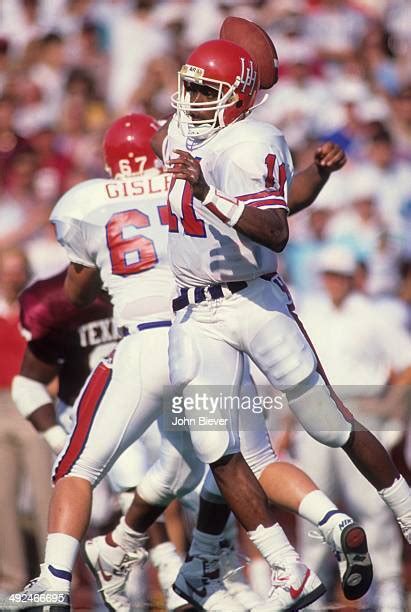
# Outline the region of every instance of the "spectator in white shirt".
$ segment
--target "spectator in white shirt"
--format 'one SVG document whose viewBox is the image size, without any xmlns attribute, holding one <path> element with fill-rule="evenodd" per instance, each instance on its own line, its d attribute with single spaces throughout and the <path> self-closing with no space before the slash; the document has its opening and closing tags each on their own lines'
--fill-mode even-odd
<svg viewBox="0 0 411 612">
<path fill-rule="evenodd" d="M 133 92 L 140 84 L 148 62 L 154 57 L 168 53 L 167 36 L 159 27 L 153 16 L 153 9 L 155 5 L 155 0 L 134 0 L 134 11 L 130 14 L 118 17 L 111 25 L 110 38 L 111 52 L 107 93 L 109 104 L 116 113 L 126 112 L 129 108 L 130 98 Z"/>
<path fill-rule="evenodd" d="M 325 292 L 306 299 L 300 311 L 304 325 L 317 350 L 319 359 L 325 363 L 329 380 L 357 418 L 367 426 L 388 445 L 397 441 L 401 435 L 400 417 L 403 409 L 402 387 L 387 386 L 394 372 L 403 382 L 411 380 L 411 338 L 392 321 L 378 315 L 371 299 L 353 291 L 356 263 L 352 254 L 345 249 L 335 248 L 323 252 L 320 260 Z M 380 611 L 404 610 L 403 591 L 401 576 L 401 559 L 402 545 L 399 533 L 390 513 L 366 481 L 358 472 L 342 451 L 331 452 L 313 440 L 303 430 L 296 433 L 297 458 L 307 472 L 331 498 L 343 500 L 351 512 L 366 530 L 374 567 L 374 588 L 367 602 Z M 303 554 L 313 568 L 321 573 L 329 566 L 327 552 L 322 544 L 304 535 L 305 526 L 301 529 Z"/>
</svg>

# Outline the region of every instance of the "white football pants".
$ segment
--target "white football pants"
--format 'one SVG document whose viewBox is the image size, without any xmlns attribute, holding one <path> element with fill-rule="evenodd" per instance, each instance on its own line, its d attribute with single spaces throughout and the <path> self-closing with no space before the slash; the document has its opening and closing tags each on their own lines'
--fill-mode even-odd
<svg viewBox="0 0 411 612">
<path fill-rule="evenodd" d="M 169 385 L 168 360 L 167 352 L 168 342 L 168 327 L 157 327 L 132 334 L 122 339 L 113 354 L 99 363 L 88 378 L 75 404 L 76 418 L 74 427 L 64 449 L 56 460 L 53 472 L 53 481 L 69 476 L 85 477 L 94 487 L 109 470 L 127 448 L 144 433 L 147 429 L 167 408 L 164 404 L 164 391 Z M 160 453 L 169 469 L 161 474 L 169 480 L 161 483 L 161 491 L 165 498 L 146 500 L 166 505 L 169 496 L 182 495 L 194 488 L 203 475 L 204 467 L 194 453 L 189 434 L 185 431 L 164 431 Z"/>
<path fill-rule="evenodd" d="M 245 289 L 223 298 L 192 304 L 176 313 L 176 317 L 170 331 L 169 356 L 171 383 L 192 401 L 197 391 L 206 388 L 218 396 L 219 389 L 238 397 L 244 368 L 244 354 L 248 355 L 274 388 L 282 391 L 297 390 L 289 405 L 305 428 L 315 435 L 322 429 L 331 430 L 333 439 L 323 439 L 331 445 L 340 446 L 347 441 L 351 427 L 348 411 L 342 412 L 339 405 L 331 397 L 321 375 L 314 378 L 318 365 L 314 351 L 292 312 L 292 302 L 282 280 L 277 275 L 271 282 L 259 278 L 249 282 Z M 226 410 L 225 428 L 205 429 L 197 426 L 191 429 L 191 439 L 199 458 L 206 463 L 211 463 L 228 454 L 238 452 L 240 448 L 238 410 Z M 313 382 L 299 392 L 300 384 L 312 378 Z"/>
<path fill-rule="evenodd" d="M 132 443 L 119 457 L 107 474 L 111 489 L 116 493 L 123 492 L 136 487 L 158 455 L 159 443 L 160 436 L 156 422 L 154 422 L 139 439 Z M 69 437 L 74 427 L 76 419 L 76 408 L 58 400 L 56 407 L 56 415 L 57 421 L 63 428 Z M 153 446 L 157 447 L 154 459 Z"/>
</svg>

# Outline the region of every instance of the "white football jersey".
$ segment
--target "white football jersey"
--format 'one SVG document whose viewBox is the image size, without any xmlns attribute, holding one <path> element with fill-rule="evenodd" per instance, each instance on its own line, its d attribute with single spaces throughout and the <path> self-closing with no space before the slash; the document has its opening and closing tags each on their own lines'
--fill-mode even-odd
<svg viewBox="0 0 411 612">
<path fill-rule="evenodd" d="M 202 144 L 198 141 L 190 149 L 190 141 L 180 132 L 175 116 L 170 124 L 164 147 L 164 159 L 166 163 L 177 155 L 174 150 L 179 149 L 188 151 L 200 160 L 205 181 L 230 196 L 235 196 L 249 206 L 263 208 L 287 208 L 287 186 L 292 177 L 293 165 L 289 149 L 281 132 L 270 124 L 247 118 L 223 128 L 211 139 Z M 179 287 L 202 286 L 236 280 L 250 280 L 277 270 L 277 256 L 272 250 L 258 244 L 221 221 L 212 212 L 200 207 L 200 202 L 193 197 L 190 183 L 180 179 L 173 179 L 170 186 L 169 252 L 170 262 Z"/>
<path fill-rule="evenodd" d="M 59 200 L 51 214 L 51 220 L 55 226 L 58 240 L 65 248 L 71 261 L 89 267 L 94 267 L 99 270 L 103 285 L 111 297 L 117 326 L 128 326 L 139 322 L 170 319 L 171 299 L 175 286 L 168 262 L 167 251 L 168 230 L 167 217 L 167 194 L 170 182 L 170 174 L 131 177 L 123 180 L 98 179 L 86 181 L 74 187 Z"/>
</svg>

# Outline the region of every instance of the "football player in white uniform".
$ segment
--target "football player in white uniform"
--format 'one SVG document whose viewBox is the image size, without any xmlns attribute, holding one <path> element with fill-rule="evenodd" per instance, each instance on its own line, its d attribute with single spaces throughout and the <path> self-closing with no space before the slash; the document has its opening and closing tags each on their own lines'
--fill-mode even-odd
<svg viewBox="0 0 411 612">
<path fill-rule="evenodd" d="M 114 349 L 120 336 L 112 318 L 112 307 L 105 295 L 99 295 L 89 306 L 80 309 L 72 304 L 64 291 L 65 270 L 57 275 L 40 280 L 27 287 L 19 296 L 20 308 L 20 321 L 23 335 L 28 340 L 19 375 L 13 379 L 12 390 L 13 399 L 21 414 L 30 421 L 48 443 L 56 456 L 62 451 L 75 422 L 75 414 L 73 405 L 93 367 L 106 355 Z M 133 499 L 135 487 L 143 478 L 149 467 L 158 455 L 159 437 L 157 424 L 153 423 L 143 436 L 128 447 L 115 463 L 107 475 L 112 490 L 116 495 L 123 514 L 125 514 Z M 158 551 L 170 550 L 170 544 L 166 543 L 165 525 L 158 522 L 150 528 L 150 557 L 158 560 L 159 572 L 164 573 L 163 556 Z M 99 495 L 93 494 L 93 506 L 90 521 L 103 510 L 100 506 L 107 506 Z M 48 392 L 48 385 L 58 376 L 58 394 L 55 402 Z M 174 564 L 180 565 L 179 557 L 173 556 Z M 170 558 L 166 558 L 166 563 L 170 565 Z M 140 579 L 144 575 L 140 569 Z"/>
<path fill-rule="evenodd" d="M 355 420 L 330 387 L 312 346 L 295 314 L 288 290 L 276 271 L 276 253 L 283 250 L 288 240 L 287 191 L 293 170 L 291 157 L 283 135 L 271 125 L 251 120 L 249 116 L 258 88 L 259 73 L 250 55 L 236 44 L 223 40 L 205 42 L 196 49 L 179 72 L 179 88 L 173 98 L 176 114 L 169 126 L 164 155 L 173 177 L 169 193 L 169 254 L 178 289 L 173 305 L 176 316 L 170 331 L 169 357 L 171 380 L 193 404 L 197 386 L 229 386 L 236 394 L 241 381 L 244 356 L 248 354 L 274 387 L 285 392 L 291 409 L 304 428 L 319 441 L 330 446 L 343 448 L 393 511 L 407 540 L 411 540 L 411 499 L 409 487 L 394 466 L 384 448 L 372 434 Z M 284 553 L 275 541 L 261 493 L 256 486 L 251 500 L 244 485 L 247 469 L 239 451 L 239 437 L 235 414 L 227 411 L 224 429 L 210 433 L 197 427 L 192 429 L 191 437 L 198 456 L 212 466 L 218 485 L 232 509 L 246 527 L 252 540 L 264 550 L 272 565 L 282 567 L 282 572 L 276 572 L 267 610 L 280 610 L 297 607 L 293 594 L 307 592 L 306 571 L 300 572 L 295 558 Z M 177 579 L 177 585 L 184 583 L 184 568 Z"/>
</svg>

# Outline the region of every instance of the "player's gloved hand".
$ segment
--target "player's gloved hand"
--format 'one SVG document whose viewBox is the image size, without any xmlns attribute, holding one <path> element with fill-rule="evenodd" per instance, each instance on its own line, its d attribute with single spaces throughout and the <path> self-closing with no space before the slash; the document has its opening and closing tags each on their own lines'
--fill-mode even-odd
<svg viewBox="0 0 411 612">
<path fill-rule="evenodd" d="M 340 146 L 332 142 L 328 141 L 317 148 L 314 154 L 314 161 L 320 173 L 327 176 L 331 173 L 340 170 L 345 164 L 347 160 L 345 153 Z"/>
</svg>

